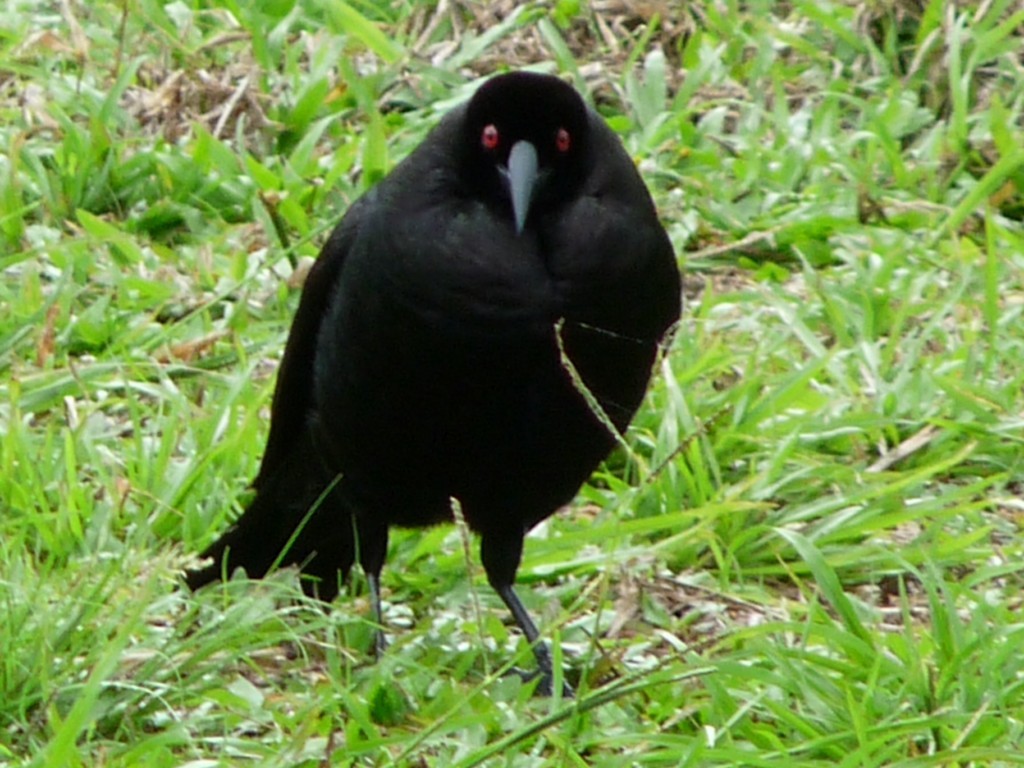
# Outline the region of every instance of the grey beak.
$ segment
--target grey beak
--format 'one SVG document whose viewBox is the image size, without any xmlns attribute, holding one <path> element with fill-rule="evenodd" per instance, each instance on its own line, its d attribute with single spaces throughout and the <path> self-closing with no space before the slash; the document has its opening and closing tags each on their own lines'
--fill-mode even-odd
<svg viewBox="0 0 1024 768">
<path fill-rule="evenodd" d="M 538 174 L 538 159 L 535 147 L 529 141 L 518 141 L 512 146 L 508 159 L 506 177 L 508 181 L 517 234 L 521 234 L 529 211 L 530 204 Z"/>
</svg>

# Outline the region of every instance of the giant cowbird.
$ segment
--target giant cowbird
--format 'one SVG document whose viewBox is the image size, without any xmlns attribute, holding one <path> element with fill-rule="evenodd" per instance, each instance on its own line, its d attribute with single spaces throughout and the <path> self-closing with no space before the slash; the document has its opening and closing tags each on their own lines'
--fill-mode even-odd
<svg viewBox="0 0 1024 768">
<path fill-rule="evenodd" d="M 491 78 L 466 103 L 447 114 L 420 145 L 383 180 L 354 203 L 330 236 L 306 281 L 280 366 L 265 453 L 254 486 L 256 496 L 235 525 L 201 554 L 213 563 L 188 573 L 187 582 L 194 589 L 242 566 L 254 578 L 281 564 L 297 564 L 320 599 L 331 600 L 356 558 L 366 573 L 375 620 L 380 621 L 379 577 L 386 554 L 389 526 L 427 526 L 451 519 L 452 499 L 457 499 L 470 529 L 479 533 L 485 574 L 534 649 L 543 688 L 552 684 L 551 656 L 513 588 L 526 531 L 568 502 L 611 449 L 644 397 L 657 350 L 680 313 L 680 278 L 672 248 L 639 174 L 618 138 L 572 87 L 555 77 L 518 71 Z"/>
</svg>

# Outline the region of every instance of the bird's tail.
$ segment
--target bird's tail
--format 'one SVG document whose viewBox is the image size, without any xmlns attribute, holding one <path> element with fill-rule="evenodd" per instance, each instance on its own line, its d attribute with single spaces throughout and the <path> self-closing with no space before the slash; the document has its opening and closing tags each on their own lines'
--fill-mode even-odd
<svg viewBox="0 0 1024 768">
<path fill-rule="evenodd" d="M 311 438 L 290 452 L 267 477 L 262 472 L 256 486 L 256 496 L 232 527 L 202 552 L 201 557 L 212 560 L 209 564 L 186 572 L 185 581 L 192 591 L 230 574 L 242 567 L 250 578 L 260 578 L 276 567 L 298 564 L 304 576 L 303 590 L 329 602 L 337 593 L 340 581 L 346 577 L 355 557 L 354 531 L 352 513 L 342 497 L 337 477 L 330 475 L 314 451 Z"/>
</svg>

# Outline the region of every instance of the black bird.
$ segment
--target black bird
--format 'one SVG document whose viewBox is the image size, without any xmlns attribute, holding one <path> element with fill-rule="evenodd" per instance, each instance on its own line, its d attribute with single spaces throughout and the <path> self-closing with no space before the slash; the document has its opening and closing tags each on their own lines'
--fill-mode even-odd
<svg viewBox="0 0 1024 768">
<path fill-rule="evenodd" d="M 307 279 L 280 367 L 265 455 L 254 483 L 256 497 L 234 526 L 201 554 L 214 562 L 186 575 L 193 590 L 240 566 L 257 578 L 276 565 L 298 564 L 318 597 L 330 601 L 357 557 L 368 578 L 375 620 L 380 620 L 379 577 L 386 554 L 389 526 L 427 526 L 451 519 L 451 498 L 458 499 L 467 524 L 481 536 L 481 557 L 488 579 L 533 647 L 544 687 L 550 689 L 552 670 L 548 650 L 513 588 L 525 532 L 569 501 L 615 444 L 614 430 L 624 431 L 643 398 L 659 345 L 680 314 L 680 278 L 671 244 L 657 217 L 649 193 L 618 138 L 572 87 L 555 77 L 518 71 L 489 79 L 467 103 L 450 112 L 413 153 L 351 206 L 329 238 Z"/>
</svg>

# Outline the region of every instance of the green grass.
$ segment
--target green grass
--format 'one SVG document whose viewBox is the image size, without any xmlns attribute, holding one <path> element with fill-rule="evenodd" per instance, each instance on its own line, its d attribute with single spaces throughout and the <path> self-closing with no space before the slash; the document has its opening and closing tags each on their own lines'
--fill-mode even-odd
<svg viewBox="0 0 1024 768">
<path fill-rule="evenodd" d="M 79 766 L 478 766 L 1004 766 L 1024 764 L 1024 547 L 1024 14 L 1012 0 L 973 4 L 881 2 L 687 3 L 671 18 L 600 17 L 587 3 L 530 4 L 500 19 L 477 3 L 306 2 L 47 3 L 12 0 L 0 21 L 0 765 Z M 413 148 L 439 116 L 497 67 L 528 64 L 565 74 L 589 90 L 644 172 L 686 271 L 686 315 L 626 441 L 567 510 L 529 537 L 519 583 L 579 693 L 576 701 L 537 699 L 507 668 L 532 662 L 453 526 L 394 535 L 384 579 L 392 648 L 373 664 L 365 592 L 358 583 L 326 611 L 302 598 L 293 573 L 184 594 L 179 569 L 239 512 L 262 451 L 273 379 L 305 267 L 347 205 Z"/>
</svg>

